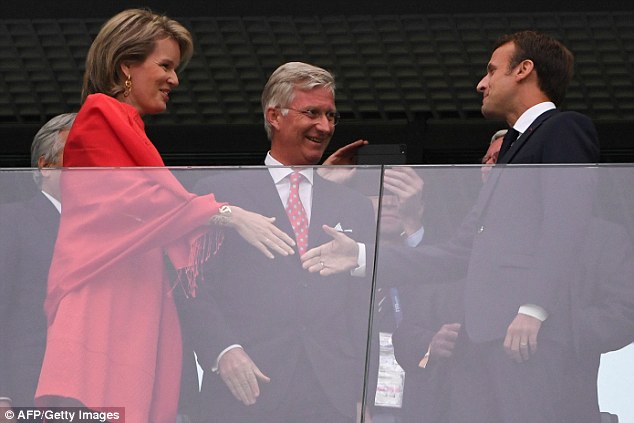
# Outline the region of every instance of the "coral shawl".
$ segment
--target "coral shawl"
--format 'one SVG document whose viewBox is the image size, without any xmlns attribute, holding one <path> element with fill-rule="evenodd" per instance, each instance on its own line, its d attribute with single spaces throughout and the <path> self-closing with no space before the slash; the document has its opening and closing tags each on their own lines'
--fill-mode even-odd
<svg viewBox="0 0 634 423">
<path fill-rule="evenodd" d="M 90 408 L 124 407 L 127 423 L 175 422 L 179 390 L 182 351 L 180 328 L 164 258 L 166 254 L 177 269 L 191 268 L 195 254 L 192 250 L 210 229 L 207 223 L 220 207 L 212 195 L 196 196 L 186 191 L 164 166 L 160 156 L 145 134 L 143 120 L 134 108 L 102 94 L 93 94 L 86 99 L 70 132 L 64 152 L 64 167 L 127 166 L 146 166 L 138 169 L 65 169 L 62 176 L 63 211 L 48 282 L 48 294 L 44 304 L 49 326 L 46 352 L 36 395 L 38 404 L 47 405 L 47 395 L 74 398 Z"/>
</svg>

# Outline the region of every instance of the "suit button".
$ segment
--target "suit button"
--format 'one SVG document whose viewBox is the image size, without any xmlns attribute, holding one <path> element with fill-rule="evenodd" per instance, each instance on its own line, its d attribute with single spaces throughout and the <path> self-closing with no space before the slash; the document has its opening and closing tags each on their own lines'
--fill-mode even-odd
<svg viewBox="0 0 634 423">
<path fill-rule="evenodd" d="M 479 234 L 483 233 L 485 229 L 485 226 L 484 225 L 480 225 L 482 226 L 478 227 L 477 232 Z"/>
</svg>

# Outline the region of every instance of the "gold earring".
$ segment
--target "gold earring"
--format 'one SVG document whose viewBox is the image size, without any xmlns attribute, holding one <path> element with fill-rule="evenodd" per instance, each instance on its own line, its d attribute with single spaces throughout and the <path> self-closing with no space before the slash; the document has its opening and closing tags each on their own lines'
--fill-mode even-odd
<svg viewBox="0 0 634 423">
<path fill-rule="evenodd" d="M 124 93 L 123 92 L 124 97 L 128 97 L 131 91 L 132 85 L 131 77 L 132 76 L 128 75 L 126 80 L 124 83 L 125 88 Z"/>
</svg>

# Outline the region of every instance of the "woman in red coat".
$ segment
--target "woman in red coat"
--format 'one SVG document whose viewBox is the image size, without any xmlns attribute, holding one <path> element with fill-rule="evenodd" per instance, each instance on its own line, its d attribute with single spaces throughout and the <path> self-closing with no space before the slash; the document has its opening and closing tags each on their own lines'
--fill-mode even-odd
<svg viewBox="0 0 634 423">
<path fill-rule="evenodd" d="M 195 295 L 196 282 L 202 280 L 197 269 L 220 245 L 224 225 L 237 230 L 243 237 L 267 256 L 292 254 L 293 240 L 275 227 L 272 219 L 218 202 L 213 195 L 196 196 L 187 192 L 164 166 L 161 157 L 146 135 L 141 115 L 164 112 L 172 89 L 178 85 L 177 69 L 184 66 L 191 57 L 193 45 L 190 33 L 178 22 L 146 10 L 130 9 L 115 15 L 101 28 L 88 53 L 82 93 L 83 103 L 68 138 L 63 159 L 65 169 L 61 179 L 63 208 L 58 238 L 50 271 L 45 310 L 49 323 L 46 353 L 36 395 L 37 404 L 43 406 L 81 405 L 93 409 L 124 406 L 127 423 L 174 422 L 176 417 L 181 365 L 181 343 L 179 322 L 172 295 L 173 289 L 183 289 L 189 295 Z M 178 281 L 170 281 L 165 264 L 167 258 L 178 271 Z M 131 169 L 74 169 L 80 167 L 139 167 Z"/>
</svg>

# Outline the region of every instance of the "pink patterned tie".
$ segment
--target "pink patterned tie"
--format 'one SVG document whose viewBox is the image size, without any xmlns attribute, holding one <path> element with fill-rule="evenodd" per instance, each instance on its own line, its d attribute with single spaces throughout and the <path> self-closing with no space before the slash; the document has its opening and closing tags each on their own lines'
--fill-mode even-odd
<svg viewBox="0 0 634 423">
<path fill-rule="evenodd" d="M 290 189 L 287 204 L 285 209 L 294 231 L 299 254 L 303 255 L 306 251 L 308 243 L 308 221 L 307 216 L 299 195 L 299 185 L 302 175 L 296 171 L 289 175 L 290 183 Z"/>
</svg>

